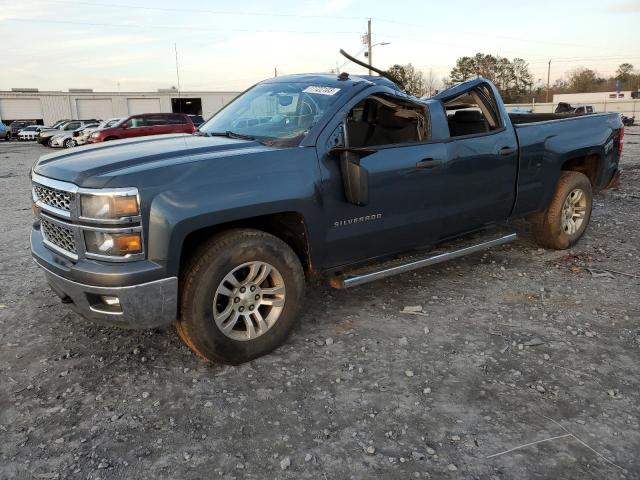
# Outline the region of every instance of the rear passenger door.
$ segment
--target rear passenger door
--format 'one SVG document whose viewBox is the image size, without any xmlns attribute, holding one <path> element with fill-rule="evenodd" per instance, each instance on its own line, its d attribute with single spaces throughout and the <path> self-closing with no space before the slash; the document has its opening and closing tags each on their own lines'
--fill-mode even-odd
<svg viewBox="0 0 640 480">
<path fill-rule="evenodd" d="M 445 103 L 449 120 L 450 139 L 447 146 L 449 160 L 447 165 L 446 178 L 447 189 L 444 194 L 441 238 L 446 238 L 505 221 L 509 216 L 515 200 L 518 162 L 518 145 L 514 130 L 508 119 L 502 112 L 496 100 L 495 93 L 485 84 L 452 100 Z"/>
</svg>

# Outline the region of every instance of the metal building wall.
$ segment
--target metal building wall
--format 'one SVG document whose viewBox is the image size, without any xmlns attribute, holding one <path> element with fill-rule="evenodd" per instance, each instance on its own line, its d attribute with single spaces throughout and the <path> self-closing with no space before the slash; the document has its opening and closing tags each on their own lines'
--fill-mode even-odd
<svg viewBox="0 0 640 480">
<path fill-rule="evenodd" d="M 50 125 L 61 119 L 78 119 L 78 100 L 85 101 L 93 99 L 98 100 L 110 99 L 114 117 L 126 117 L 133 113 L 140 112 L 129 112 L 129 99 L 159 99 L 160 112 L 171 112 L 171 99 L 182 97 L 200 98 L 202 103 L 203 117 L 208 118 L 236 97 L 240 92 L 181 92 L 179 96 L 177 92 L 89 92 L 85 93 L 67 92 L 12 92 L 0 91 L 0 99 L 39 99 L 41 106 L 44 124 Z M 28 111 L 25 104 L 25 112 L 21 119 L 31 119 L 26 115 Z M 6 120 L 14 120 L 19 118 L 5 119 Z"/>
</svg>

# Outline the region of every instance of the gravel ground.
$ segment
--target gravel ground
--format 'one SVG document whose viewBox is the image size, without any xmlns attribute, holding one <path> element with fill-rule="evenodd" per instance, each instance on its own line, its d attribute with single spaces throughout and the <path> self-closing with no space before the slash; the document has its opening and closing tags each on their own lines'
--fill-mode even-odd
<svg viewBox="0 0 640 480">
<path fill-rule="evenodd" d="M 159 478 L 302 478 L 603 479 L 640 478 L 640 373 L 640 326 L 640 128 L 628 128 L 623 163 L 625 173 L 620 187 L 596 196 L 592 223 L 584 238 L 572 250 L 559 252 L 539 249 L 525 233 L 518 243 L 345 292 L 319 286 L 308 294 L 308 308 L 287 344 L 269 356 L 236 368 L 205 364 L 180 343 L 173 329 L 134 332 L 96 326 L 74 314 L 58 301 L 31 260 L 28 241 L 31 219 L 28 170 L 45 148 L 32 144 L 0 143 L 0 219 L 0 478 L 118 479 Z M 407 306 L 422 306 L 423 314 L 400 313 Z"/>
</svg>

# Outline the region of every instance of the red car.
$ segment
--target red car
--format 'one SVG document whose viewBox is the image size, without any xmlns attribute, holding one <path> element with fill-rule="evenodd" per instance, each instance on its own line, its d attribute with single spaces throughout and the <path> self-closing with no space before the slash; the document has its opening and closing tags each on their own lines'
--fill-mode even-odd
<svg viewBox="0 0 640 480">
<path fill-rule="evenodd" d="M 91 134 L 87 143 L 97 143 L 105 141 L 143 136 L 177 133 L 193 134 L 195 131 L 195 126 L 187 114 L 167 113 L 155 113 L 151 114 L 143 114 L 131 116 L 112 127 L 98 130 Z"/>
</svg>

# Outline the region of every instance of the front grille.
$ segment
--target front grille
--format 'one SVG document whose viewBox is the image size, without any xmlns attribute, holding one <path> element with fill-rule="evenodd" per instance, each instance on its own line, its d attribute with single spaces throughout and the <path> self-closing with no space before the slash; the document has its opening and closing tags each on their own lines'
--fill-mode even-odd
<svg viewBox="0 0 640 480">
<path fill-rule="evenodd" d="M 41 218 L 41 228 L 46 240 L 57 247 L 73 255 L 77 253 L 75 238 L 73 230 L 49 221 L 44 218 Z"/>
<path fill-rule="evenodd" d="M 37 198 L 46 205 L 65 211 L 70 211 L 71 197 L 71 193 L 49 187 L 46 187 L 38 184 L 34 184 L 34 188 Z"/>
</svg>

